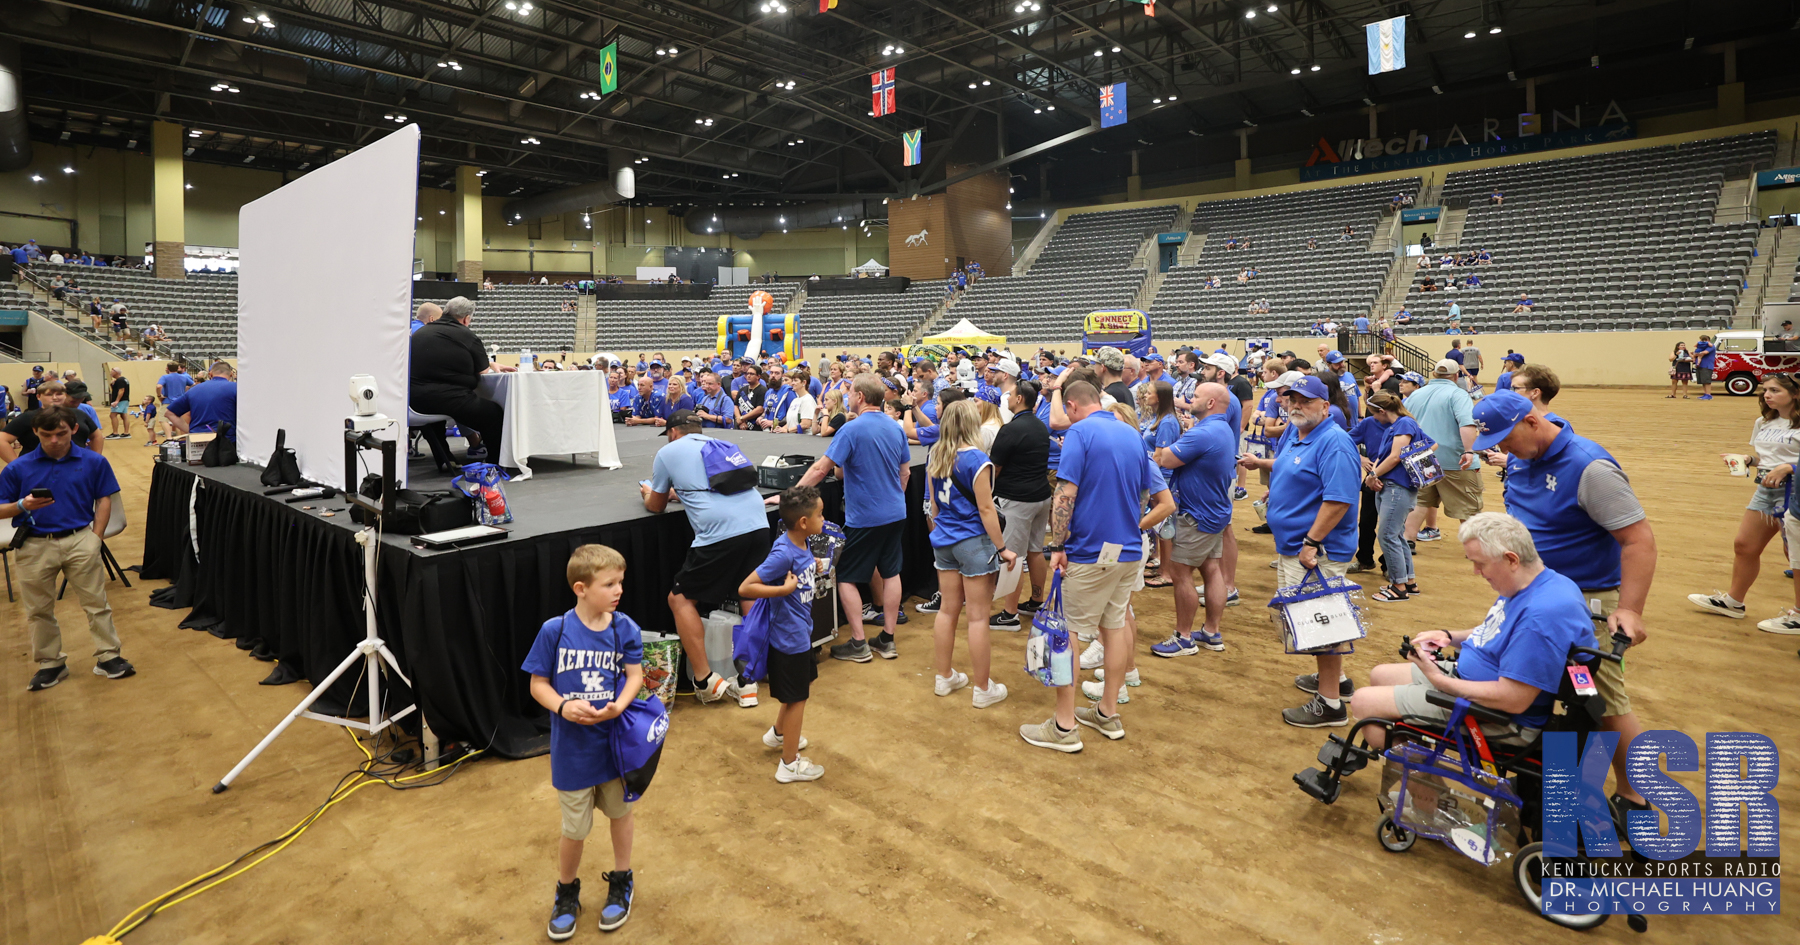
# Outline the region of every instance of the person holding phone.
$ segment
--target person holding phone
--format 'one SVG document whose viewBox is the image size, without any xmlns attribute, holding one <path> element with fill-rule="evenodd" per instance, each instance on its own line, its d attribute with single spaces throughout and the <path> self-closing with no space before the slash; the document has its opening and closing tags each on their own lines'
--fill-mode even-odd
<svg viewBox="0 0 1800 945">
<path fill-rule="evenodd" d="M 74 444 L 81 417 L 73 408 L 59 406 L 40 409 L 32 419 L 37 446 L 0 470 L 0 517 L 10 518 L 19 532 L 16 538 L 17 576 L 37 669 L 27 685 L 30 692 L 53 687 L 68 677 L 60 628 L 55 615 L 59 574 L 66 578 L 87 616 L 96 662 L 94 673 L 114 680 L 135 674 L 135 668 L 121 656 L 121 646 L 106 593 L 107 574 L 102 557 L 102 532 L 110 517 L 112 497 L 121 490 L 108 462 L 100 454 Z"/>
</svg>

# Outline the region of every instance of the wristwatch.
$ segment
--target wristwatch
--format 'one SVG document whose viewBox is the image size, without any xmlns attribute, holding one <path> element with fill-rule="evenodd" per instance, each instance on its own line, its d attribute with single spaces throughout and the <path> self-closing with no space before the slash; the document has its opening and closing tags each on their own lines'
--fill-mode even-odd
<svg viewBox="0 0 1800 945">
<path fill-rule="evenodd" d="M 1042 550 L 1044 554 L 1050 554 L 1062 552 L 1065 550 L 1065 546 L 1061 545 L 1045 545 Z"/>
<path fill-rule="evenodd" d="M 1322 552 L 1324 549 L 1323 543 L 1308 536 L 1303 538 L 1303 545 Z"/>
</svg>

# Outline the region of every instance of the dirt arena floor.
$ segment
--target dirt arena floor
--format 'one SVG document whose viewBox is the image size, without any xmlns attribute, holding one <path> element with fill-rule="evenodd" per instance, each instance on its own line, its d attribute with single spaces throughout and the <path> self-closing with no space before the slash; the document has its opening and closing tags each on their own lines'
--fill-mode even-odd
<svg viewBox="0 0 1800 945">
<path fill-rule="evenodd" d="M 1570 942 L 1578 937 L 1531 914 L 1501 866 L 1488 871 L 1428 840 L 1396 856 L 1375 843 L 1377 772 L 1359 773 L 1331 808 L 1298 792 L 1289 775 L 1312 763 L 1325 732 L 1285 727 L 1276 713 L 1304 699 L 1289 681 L 1311 663 L 1285 655 L 1261 605 L 1272 594 L 1271 547 L 1246 502 L 1239 504 L 1242 606 L 1226 611 L 1226 651 L 1166 662 L 1147 652 L 1173 622 L 1170 590 L 1139 594 L 1141 687 L 1124 711 L 1128 736 L 1114 743 L 1088 733 L 1084 752 L 1069 756 L 1026 746 L 1015 729 L 1048 716 L 1053 697 L 1023 675 L 1023 635 L 996 633 L 996 675 L 1013 690 L 1006 703 L 975 711 L 966 692 L 939 699 L 931 691 L 929 616 L 901 628 L 897 662 L 825 663 L 807 714 L 808 755 L 828 770 L 821 782 L 781 786 L 772 777 L 777 755 L 759 742 L 776 709 L 679 703 L 657 783 L 637 809 L 637 908 L 616 941 L 902 943 Z M 85 630 L 73 599 L 61 606 L 73 678 L 44 694 L 23 690 L 32 669 L 18 606 L 5 604 L 12 633 L 4 661 L 0 841 L 0 903 L 5 943 L 71 945 L 103 932 L 140 903 L 294 824 L 362 757 L 338 728 L 301 721 L 222 797 L 207 791 L 303 694 L 302 687 L 258 687 L 268 668 L 209 635 L 176 628 L 183 613 L 148 608 L 146 586 L 112 595 L 134 678 L 111 682 L 89 674 Z M 372 786 L 340 804 L 289 849 L 250 872 L 165 913 L 128 937 L 129 943 L 541 942 L 551 900 L 559 819 L 546 759 L 472 762 L 444 786 L 404 794 Z M 1751 487 L 1727 475 L 1715 454 L 1744 449 L 1756 403 L 1744 398 L 1668 401 L 1656 390 L 1565 391 L 1554 408 L 1616 453 L 1652 516 L 1661 556 L 1647 617 L 1652 636 L 1628 667 L 1637 712 L 1654 729 L 1763 731 L 1789 753 L 1780 794 L 1787 848 L 1800 852 L 1800 638 L 1757 632 L 1753 622 L 1790 603 L 1779 541 L 1768 550 L 1746 622 L 1695 612 L 1684 596 L 1726 584 L 1732 536 Z M 1397 605 L 1371 604 L 1372 636 L 1348 665 L 1356 680 L 1392 656 L 1402 633 L 1477 624 L 1493 597 L 1449 540 L 1419 547 L 1424 599 Z M 1800 942 L 1800 907 L 1780 917 L 1652 918 L 1648 940 L 1719 943 Z M 134 441 L 109 442 L 134 522 L 142 522 L 151 452 Z M 582 870 L 588 893 L 577 941 L 592 941 L 611 853 L 598 828 Z M 112 543 L 122 561 L 137 562 L 142 535 L 135 528 Z M 1588 940 L 1633 939 L 1616 918 Z M 1498 508 L 1498 482 L 1487 479 L 1487 503 Z"/>
</svg>

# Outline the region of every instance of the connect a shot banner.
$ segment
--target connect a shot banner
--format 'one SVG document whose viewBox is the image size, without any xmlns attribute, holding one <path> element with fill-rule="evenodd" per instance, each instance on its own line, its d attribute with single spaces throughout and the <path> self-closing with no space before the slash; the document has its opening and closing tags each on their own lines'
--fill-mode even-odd
<svg viewBox="0 0 1800 945">
<path fill-rule="evenodd" d="M 1101 347 L 1112 346 L 1139 357 L 1149 354 L 1152 346 L 1152 334 L 1147 314 L 1137 310 L 1110 310 L 1091 312 L 1083 318 L 1083 351 L 1091 351 Z"/>
<path fill-rule="evenodd" d="M 1405 17 L 1401 16 L 1366 25 L 1368 48 L 1368 74 L 1373 75 L 1405 69 Z"/>
</svg>

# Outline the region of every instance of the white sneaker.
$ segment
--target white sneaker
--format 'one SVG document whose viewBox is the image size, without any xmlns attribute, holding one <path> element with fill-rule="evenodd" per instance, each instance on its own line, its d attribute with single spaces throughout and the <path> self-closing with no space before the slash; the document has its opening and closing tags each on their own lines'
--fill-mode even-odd
<svg viewBox="0 0 1800 945">
<path fill-rule="evenodd" d="M 1091 701 L 1098 702 L 1102 699 L 1104 688 L 1103 681 L 1082 681 L 1081 686 L 1081 693 Z M 1118 704 L 1125 704 L 1131 702 L 1128 687 L 1121 687 L 1117 699 Z"/>
<path fill-rule="evenodd" d="M 697 687 L 694 694 L 700 703 L 709 703 L 718 701 L 728 696 L 730 688 L 733 684 L 724 677 L 717 674 L 712 674 L 711 682 L 704 688 Z"/>
<path fill-rule="evenodd" d="M 1102 667 L 1104 663 L 1104 644 L 1096 638 L 1082 653 L 1080 659 L 1080 669 L 1085 670 L 1091 670 Z"/>
<path fill-rule="evenodd" d="M 1129 687 L 1137 687 L 1141 686 L 1141 681 L 1140 674 L 1138 669 L 1130 669 L 1125 678 L 1125 684 Z M 1104 668 L 1099 668 L 1094 671 L 1095 679 L 1103 682 L 1105 672 Z"/>
<path fill-rule="evenodd" d="M 824 773 L 824 768 L 811 762 L 803 756 L 797 756 L 795 761 L 792 765 L 785 763 L 778 763 L 775 779 L 781 783 L 790 783 L 802 781 L 812 781 L 821 778 Z"/>
<path fill-rule="evenodd" d="M 762 736 L 762 741 L 767 747 L 777 749 L 783 747 L 784 737 L 776 732 L 772 725 Z M 802 733 L 798 749 L 803 750 L 809 746 L 809 739 Z"/>
<path fill-rule="evenodd" d="M 960 689 L 969 685 L 969 679 L 966 674 L 953 669 L 951 677 L 935 676 L 935 693 L 939 696 L 947 696 Z"/>
<path fill-rule="evenodd" d="M 1762 631 L 1778 634 L 1789 635 L 1800 635 L 1800 610 L 1789 608 L 1776 616 L 1758 623 L 1757 628 Z"/>
<path fill-rule="evenodd" d="M 1701 609 L 1736 619 L 1745 619 L 1746 613 L 1743 603 L 1734 606 L 1725 600 L 1725 592 L 1715 592 L 1711 595 L 1693 594 L 1686 595 L 1690 602 Z"/>
<path fill-rule="evenodd" d="M 995 680 L 990 679 L 989 686 L 985 689 L 977 688 L 972 691 L 972 702 L 974 708 L 986 708 L 1007 699 L 1008 691 L 1004 685 Z"/>
<path fill-rule="evenodd" d="M 758 696 L 759 684 L 755 682 L 740 686 L 734 679 L 728 686 L 726 695 L 735 697 L 740 707 L 756 707 L 758 703 Z"/>
</svg>

